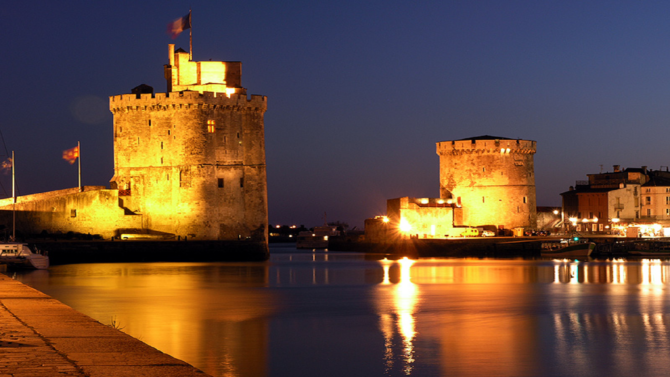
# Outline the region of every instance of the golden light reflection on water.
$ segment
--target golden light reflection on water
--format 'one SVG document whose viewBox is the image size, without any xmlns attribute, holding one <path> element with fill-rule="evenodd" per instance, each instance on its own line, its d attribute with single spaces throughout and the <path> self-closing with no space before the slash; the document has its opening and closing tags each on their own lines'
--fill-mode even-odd
<svg viewBox="0 0 670 377">
<path fill-rule="evenodd" d="M 593 262 L 558 260 L 549 263 L 481 261 L 470 264 L 462 261 L 400 260 L 396 261 L 382 260 L 380 264 L 383 274 L 378 285 L 377 306 L 379 328 L 384 338 L 384 364 L 387 370 L 402 370 L 405 375 L 411 375 L 421 361 L 426 362 L 426 349 L 417 347 L 417 341 L 439 345 L 441 373 L 445 375 L 510 375 L 527 376 L 538 375 L 543 367 L 535 358 L 540 358 L 537 342 L 541 332 L 555 341 L 554 362 L 564 366 L 565 373 L 575 370 L 588 370 L 592 365 L 593 344 L 605 334 L 614 340 L 613 350 L 620 354 L 614 365 L 633 374 L 636 357 L 621 354 L 630 351 L 631 337 L 642 333 L 654 350 L 670 350 L 670 344 L 663 303 L 670 265 L 657 260 Z M 555 283 L 573 290 L 579 285 L 639 286 L 639 314 L 625 312 L 617 295 L 604 297 L 603 305 L 618 308 L 614 313 L 583 313 L 573 306 L 593 305 L 582 297 L 579 289 L 569 302 L 553 301 L 548 304 L 554 311 L 553 324 L 547 327 L 530 310 L 539 298 L 529 283 Z M 427 318 L 426 314 L 435 304 L 442 308 L 438 316 Z"/>
<path fill-rule="evenodd" d="M 670 274 L 670 265 L 663 263 L 659 260 L 649 259 L 643 259 L 636 263 L 626 263 L 622 260 L 614 260 L 610 262 L 602 263 L 587 263 L 569 260 L 557 260 L 553 261 L 553 283 L 582 284 L 639 284 L 647 286 L 663 286 L 668 284 L 668 277 Z"/>
<path fill-rule="evenodd" d="M 107 325 L 113 316 L 124 332 L 153 346 L 162 351 L 192 364 L 217 376 L 265 376 L 267 372 L 267 352 L 268 332 L 266 319 L 274 310 L 276 304 L 272 295 L 258 288 L 267 286 L 267 267 L 262 265 L 206 264 L 153 263 L 149 264 L 110 264 L 63 266 L 49 271 L 49 283 L 61 288 L 62 292 L 56 296 L 63 302 Z M 66 273 L 57 272 L 66 269 Z"/>
<path fill-rule="evenodd" d="M 640 364 L 662 369 L 670 348 L 666 299 L 670 262 L 650 259 L 630 261 L 518 260 L 474 260 L 458 259 L 384 260 L 358 255 L 282 254 L 267 264 L 127 264 L 57 267 L 46 273 L 60 294 L 53 296 L 106 324 L 113 314 L 129 334 L 217 376 L 252 376 L 281 375 L 285 369 L 271 369 L 272 363 L 288 369 L 299 363 L 315 369 L 332 359 L 345 366 L 351 359 L 372 364 L 355 370 L 378 370 L 367 375 L 456 375 L 460 376 L 505 375 L 513 376 L 570 375 L 596 367 L 613 376 L 635 375 Z M 594 362 L 600 356 L 605 362 Z"/>
<path fill-rule="evenodd" d="M 387 260 L 380 261 L 384 274 L 381 285 L 390 285 L 390 270 L 392 263 L 396 263 L 399 268 L 398 282 L 383 294 L 392 296 L 390 308 L 386 306 L 386 297 L 381 298 L 382 303 L 379 313 L 379 326 L 384 338 L 385 345 L 384 360 L 387 372 L 394 367 L 395 359 L 394 351 L 395 345 L 393 341 L 396 329 L 402 340 L 401 352 L 398 356 L 402 364 L 401 368 L 406 375 L 410 375 L 414 367 L 415 353 L 413 342 L 416 335 L 416 327 L 414 314 L 418 300 L 418 288 L 411 280 L 411 268 L 415 261 L 404 258 L 396 262 L 391 262 Z"/>
</svg>

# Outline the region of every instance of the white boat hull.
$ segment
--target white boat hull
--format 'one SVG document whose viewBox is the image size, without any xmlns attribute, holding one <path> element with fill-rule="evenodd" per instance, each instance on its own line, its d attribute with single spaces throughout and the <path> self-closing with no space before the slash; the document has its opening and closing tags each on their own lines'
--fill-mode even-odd
<svg viewBox="0 0 670 377">
<path fill-rule="evenodd" d="M 40 253 L 34 253 L 27 244 L 21 243 L 0 243 L 0 264 L 6 264 L 8 267 L 16 269 L 35 269 L 39 270 L 48 269 L 50 265 L 49 257 Z"/>
</svg>

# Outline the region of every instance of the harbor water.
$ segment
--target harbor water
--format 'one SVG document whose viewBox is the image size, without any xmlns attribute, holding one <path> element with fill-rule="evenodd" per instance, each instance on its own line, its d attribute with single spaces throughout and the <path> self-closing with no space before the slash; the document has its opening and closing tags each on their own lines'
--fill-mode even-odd
<svg viewBox="0 0 670 377">
<path fill-rule="evenodd" d="M 670 375 L 670 261 L 646 259 L 577 261 L 573 260 L 477 259 L 385 259 L 380 255 L 296 250 L 294 246 L 272 245 L 270 261 L 242 263 L 128 263 L 57 265 L 46 271 L 7 273 L 17 279 L 106 324 L 110 324 L 135 337 L 214 376 L 665 376 Z"/>
</svg>

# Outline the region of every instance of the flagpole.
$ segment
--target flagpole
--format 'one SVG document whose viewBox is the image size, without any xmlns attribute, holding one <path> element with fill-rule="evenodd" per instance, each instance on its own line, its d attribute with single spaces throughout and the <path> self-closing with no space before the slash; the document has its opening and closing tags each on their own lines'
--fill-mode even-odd
<svg viewBox="0 0 670 377">
<path fill-rule="evenodd" d="M 15 183 L 15 162 L 14 151 L 12 151 L 12 162 L 11 160 L 12 166 L 12 186 L 13 208 L 13 226 L 12 241 L 15 241 L 15 206 L 16 202 Z"/>
<path fill-rule="evenodd" d="M 191 9 L 189 9 L 189 19 L 190 29 L 189 27 L 190 45 L 189 50 L 190 58 L 191 62 L 193 60 L 192 51 L 193 53 L 192 40 L 192 32 L 193 28 L 192 23 Z"/>
<path fill-rule="evenodd" d="M 79 185 L 79 192 L 82 192 L 81 175 L 81 153 L 80 142 L 78 141 L 77 153 L 78 155 L 78 167 Z"/>
</svg>

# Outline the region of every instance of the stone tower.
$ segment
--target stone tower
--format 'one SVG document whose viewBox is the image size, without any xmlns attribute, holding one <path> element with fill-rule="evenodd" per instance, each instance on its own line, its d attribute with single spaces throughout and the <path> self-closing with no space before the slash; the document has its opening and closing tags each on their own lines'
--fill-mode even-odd
<svg viewBox="0 0 670 377">
<path fill-rule="evenodd" d="M 478 226 L 485 225 L 501 225 L 506 228 L 523 227 L 536 228 L 536 195 L 533 157 L 536 150 L 536 142 L 485 135 L 461 140 L 437 142 L 437 153 L 440 157 L 440 196 L 444 199 L 451 199 L 462 206 L 462 221 L 460 225 Z"/>
<path fill-rule="evenodd" d="M 168 93 L 153 93 L 151 88 L 143 85 L 129 94 L 110 97 L 110 109 L 114 116 L 114 163 L 115 173 L 110 186 L 119 190 L 119 205 L 123 207 L 127 216 L 141 216 L 142 231 L 156 231 L 199 240 L 245 240 L 267 242 L 267 192 L 264 138 L 264 116 L 267 106 L 267 97 L 254 95 L 247 99 L 246 89 L 241 86 L 241 62 L 190 61 L 188 53 L 169 44 L 169 63 L 164 67 Z"/>
</svg>

